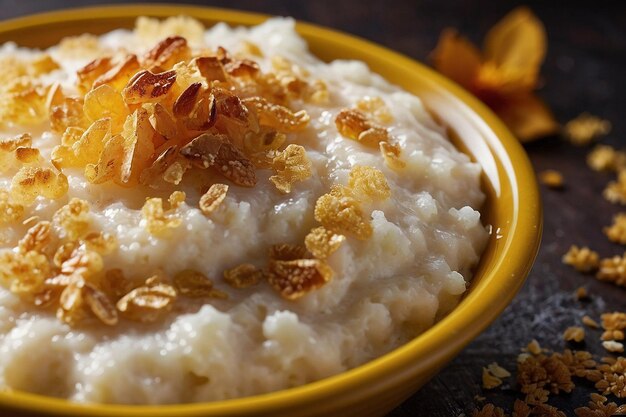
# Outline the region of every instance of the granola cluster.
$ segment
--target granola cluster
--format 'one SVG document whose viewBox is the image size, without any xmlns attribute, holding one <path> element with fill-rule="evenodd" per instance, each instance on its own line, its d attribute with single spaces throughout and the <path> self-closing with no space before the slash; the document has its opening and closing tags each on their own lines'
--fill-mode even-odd
<svg viewBox="0 0 626 417">
<path fill-rule="evenodd" d="M 159 191 L 158 196 L 148 196 L 140 210 L 141 224 L 154 238 L 165 239 L 184 224 L 183 203 L 194 205 L 207 217 L 214 217 L 224 204 L 231 187 L 256 187 L 261 171 L 280 194 L 287 194 L 314 174 L 305 146 L 295 143 L 298 133 L 308 129 L 310 118 L 301 103 L 327 104 L 330 98 L 326 84 L 283 57 L 272 57 L 267 71 L 251 58 L 264 56 L 257 46 L 247 41 L 234 54 L 221 47 L 211 50 L 200 47 L 203 29 L 199 23 L 185 18 L 168 19 L 168 36 L 142 55 L 104 48 L 95 37 L 87 35 L 64 40 L 58 48 L 67 55 L 91 56 L 95 59 L 76 71 L 76 89 L 67 89 L 57 82 L 46 84 L 40 76 L 61 68 L 49 55 L 6 63 L 12 70 L 0 89 L 0 124 L 8 122 L 20 127 L 44 122 L 61 139 L 45 161 L 28 133 L 0 140 L 0 170 L 15 170 L 9 190 L 0 190 L 0 224 L 18 222 L 40 196 L 56 201 L 67 197 L 69 186 L 66 170 L 78 170 L 92 186 L 108 184 Z M 58 319 L 73 326 L 94 319 L 113 326 L 123 319 L 150 323 L 163 317 L 181 297 L 228 298 L 228 294 L 214 287 L 213 280 L 194 270 L 182 270 L 170 277 L 159 271 L 148 277 L 129 277 L 123 270 L 107 267 L 106 257 L 119 249 L 115 236 L 101 232 L 93 221 L 88 201 L 72 198 L 49 219 L 26 219 L 33 224 L 14 249 L 1 251 L 0 284 L 39 308 L 55 309 Z M 274 244 L 263 267 L 246 262 L 223 272 L 223 281 L 234 289 L 247 289 L 265 282 L 284 298 L 292 301 L 328 283 L 334 274 L 326 260 L 349 238 L 367 239 L 373 231 L 363 206 L 388 199 L 392 193 L 383 172 L 370 166 L 355 166 L 346 185 L 335 184 L 316 201 L 314 216 L 318 223 L 300 245 Z M 384 125 L 394 121 L 382 98 L 366 97 L 336 115 L 335 123 L 341 136 L 381 150 L 381 158 L 393 171 L 405 168 L 400 149 Z M 135 35 L 152 40 L 163 26 L 150 19 L 139 19 Z M 200 185 L 201 196 L 194 204 L 181 189 L 183 181 Z M 162 190 L 170 190 L 170 197 L 163 198 Z"/>
</svg>

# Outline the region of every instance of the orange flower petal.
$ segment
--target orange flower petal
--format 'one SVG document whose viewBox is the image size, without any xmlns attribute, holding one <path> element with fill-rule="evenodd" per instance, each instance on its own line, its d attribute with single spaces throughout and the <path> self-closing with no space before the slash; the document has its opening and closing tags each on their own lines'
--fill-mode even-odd
<svg viewBox="0 0 626 417">
<path fill-rule="evenodd" d="M 437 46 L 432 54 L 432 59 L 434 67 L 440 72 L 463 86 L 467 88 L 471 88 L 472 83 L 481 65 L 482 61 L 480 51 L 468 40 L 453 29 L 445 29 L 441 35 Z"/>
<path fill-rule="evenodd" d="M 529 93 L 524 96 L 518 97 L 514 100 L 507 102 L 498 109 L 498 114 L 505 123 L 518 138 L 521 142 L 528 142 L 558 132 L 560 127 L 548 107 L 537 97 Z"/>
<path fill-rule="evenodd" d="M 484 47 L 485 60 L 492 61 L 501 72 L 503 78 L 507 79 L 509 83 L 514 81 L 527 90 L 533 89 L 536 84 L 540 66 L 545 56 L 547 47 L 545 28 L 539 19 L 526 7 L 518 7 L 508 14 L 489 31 L 485 38 Z"/>
</svg>

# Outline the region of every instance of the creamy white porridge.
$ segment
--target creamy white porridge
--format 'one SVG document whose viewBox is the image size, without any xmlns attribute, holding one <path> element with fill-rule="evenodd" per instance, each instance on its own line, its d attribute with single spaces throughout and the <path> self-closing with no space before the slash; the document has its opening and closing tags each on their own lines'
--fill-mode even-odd
<svg viewBox="0 0 626 417">
<path fill-rule="evenodd" d="M 135 31 L 118 30 L 98 38 L 86 36 L 70 39 L 46 51 L 26 50 L 7 43 L 0 48 L 0 59 L 14 68 L 0 91 L 0 248 L 0 386 L 85 402 L 149 404 L 209 401 L 257 394 L 295 386 L 333 375 L 378 357 L 418 335 L 453 308 L 464 291 L 488 238 L 478 210 L 485 198 L 479 186 L 480 167 L 453 147 L 442 128 L 430 118 L 419 99 L 391 85 L 358 61 L 337 61 L 325 64 L 310 54 L 289 19 L 273 19 L 250 30 L 219 25 L 207 30 L 187 18 L 175 18 L 163 23 L 141 18 Z M 152 50 L 155 43 L 174 34 L 187 39 L 170 38 Z"/>
</svg>

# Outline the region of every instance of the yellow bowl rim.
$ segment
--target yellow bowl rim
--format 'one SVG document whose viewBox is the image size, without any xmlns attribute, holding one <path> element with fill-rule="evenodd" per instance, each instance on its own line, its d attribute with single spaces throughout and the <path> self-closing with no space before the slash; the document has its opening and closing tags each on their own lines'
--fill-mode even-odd
<svg viewBox="0 0 626 417">
<path fill-rule="evenodd" d="M 127 416 L 207 416 L 231 416 L 243 414 L 251 415 L 317 404 L 332 396 L 343 393 L 347 399 L 353 390 L 399 373 L 421 355 L 422 371 L 445 365 L 453 352 L 463 347 L 487 327 L 509 303 L 521 287 L 534 261 L 540 244 L 543 218 L 540 198 L 533 168 L 522 146 L 495 114 L 474 96 L 449 79 L 411 58 L 356 36 L 297 20 L 297 31 L 305 37 L 316 37 L 330 43 L 350 44 L 354 49 L 367 49 L 389 61 L 405 67 L 438 84 L 466 105 L 470 111 L 479 116 L 499 139 L 510 160 L 516 162 L 505 167 L 517 189 L 511 232 L 504 241 L 503 253 L 498 259 L 499 264 L 491 276 L 499 275 L 500 279 L 490 278 L 488 288 L 476 288 L 471 291 L 472 302 L 460 304 L 442 320 L 413 340 L 383 356 L 358 367 L 324 379 L 301 386 L 260 395 L 214 402 L 165 405 L 78 404 L 67 400 L 12 390 L 0 391 L 0 406 L 48 415 L 87 416 L 104 416 L 113 414 Z M 146 15 L 160 17 L 175 15 L 204 16 L 208 19 L 224 21 L 232 25 L 256 25 L 272 16 L 263 14 L 202 6 L 146 3 L 73 8 L 24 16 L 0 22 L 0 33 L 12 30 L 68 20 L 98 20 L 104 18 L 137 16 Z M 523 211 L 520 204 L 526 204 Z M 364 396 L 362 389 L 358 395 Z"/>
</svg>

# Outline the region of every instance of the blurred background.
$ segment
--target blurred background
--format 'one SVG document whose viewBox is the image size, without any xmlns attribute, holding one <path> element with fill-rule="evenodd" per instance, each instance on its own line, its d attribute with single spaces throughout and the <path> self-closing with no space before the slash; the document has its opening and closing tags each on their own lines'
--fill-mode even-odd
<svg viewBox="0 0 626 417">
<path fill-rule="evenodd" d="M 453 27 L 479 45 L 488 29 L 514 7 L 523 4 L 528 5 L 545 25 L 548 37 L 548 53 L 542 71 L 542 87 L 539 93 L 553 111 L 558 121 L 564 123 L 586 110 L 612 122 L 612 132 L 601 142 L 618 147 L 626 145 L 626 82 L 626 1 L 585 1 L 437 0 L 335 1 L 245 0 L 198 1 L 187 0 L 185 4 L 198 4 L 260 12 L 272 15 L 289 16 L 359 35 L 426 63 L 444 27 Z M 564 175 L 566 184 L 563 192 L 542 188 L 545 211 L 544 241 L 535 266 L 524 288 L 501 317 L 457 358 L 425 387 L 392 413 L 391 417 L 426 416 L 457 417 L 463 413 L 470 416 L 473 409 L 490 401 L 509 410 L 514 399 L 518 397 L 512 380 L 497 390 L 488 391 L 481 389 L 481 368 L 494 361 L 510 370 L 515 369 L 516 354 L 534 338 L 545 347 L 560 350 L 567 346 L 560 336 L 566 327 L 578 324 L 585 313 L 597 319 L 602 312 L 624 309 L 626 290 L 580 274 L 561 263 L 561 257 L 573 243 L 589 245 L 604 255 L 622 253 L 624 248 L 608 241 L 601 230 L 620 209 L 601 198 L 602 189 L 612 177 L 605 173 L 592 172 L 586 168 L 585 158 L 590 148 L 572 147 L 556 135 L 525 145 L 537 172 L 549 168 L 558 170 Z M 123 1 L 66 0 L 32 1 L 1 1 L 0 20 L 43 11 L 105 3 L 117 4 Z M 575 408 L 586 404 L 592 386 L 582 383 L 572 394 L 551 399 L 551 403 L 570 416 Z M 580 302 L 572 294 L 580 286 L 585 286 L 591 295 L 590 301 Z M 596 341 L 582 347 L 600 356 L 605 353 Z"/>
</svg>

